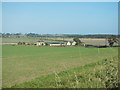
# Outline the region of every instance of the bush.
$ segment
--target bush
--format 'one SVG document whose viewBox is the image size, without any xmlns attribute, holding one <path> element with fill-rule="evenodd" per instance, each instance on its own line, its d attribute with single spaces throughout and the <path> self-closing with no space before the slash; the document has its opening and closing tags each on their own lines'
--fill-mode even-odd
<svg viewBox="0 0 120 90">
<path fill-rule="evenodd" d="M 18 45 L 25 45 L 27 43 L 23 42 L 18 42 Z"/>
<path fill-rule="evenodd" d="M 22 45 L 22 42 L 18 42 L 18 45 Z"/>
</svg>

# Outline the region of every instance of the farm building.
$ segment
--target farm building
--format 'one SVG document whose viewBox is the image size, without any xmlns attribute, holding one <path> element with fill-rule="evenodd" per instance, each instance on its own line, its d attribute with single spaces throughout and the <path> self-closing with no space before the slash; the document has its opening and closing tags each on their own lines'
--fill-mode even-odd
<svg viewBox="0 0 120 90">
<path fill-rule="evenodd" d="M 37 41 L 36 45 L 39 46 L 45 46 L 45 42 L 43 41 Z"/>
<path fill-rule="evenodd" d="M 49 43 L 50 46 L 59 46 L 66 45 L 64 43 Z"/>
<path fill-rule="evenodd" d="M 69 45 L 74 45 L 72 46 L 76 45 L 76 42 L 74 41 L 70 41 L 66 42 L 66 45 L 71 46 Z"/>
</svg>

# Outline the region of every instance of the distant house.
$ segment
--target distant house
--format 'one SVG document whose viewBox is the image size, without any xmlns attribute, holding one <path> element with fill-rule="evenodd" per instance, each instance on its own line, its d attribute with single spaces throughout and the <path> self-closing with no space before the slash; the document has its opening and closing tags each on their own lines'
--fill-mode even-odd
<svg viewBox="0 0 120 90">
<path fill-rule="evenodd" d="M 74 41 L 68 41 L 64 43 L 51 42 L 47 42 L 48 45 L 51 46 L 66 46 L 64 45 L 72 46 L 76 45 L 76 42 Z M 39 46 L 45 46 L 47 44 L 43 41 L 37 41 L 36 45 Z"/>
<path fill-rule="evenodd" d="M 76 45 L 76 42 L 74 41 L 69 41 L 65 43 L 67 44 L 65 45 L 71 46 L 72 44 L 72 46 Z"/>
<path fill-rule="evenodd" d="M 45 42 L 43 41 L 37 41 L 36 45 L 39 46 L 45 46 Z"/>
<path fill-rule="evenodd" d="M 57 43 L 53 42 L 55 43 L 47 43 L 51 46 L 61 46 L 66 44 L 63 43 Z"/>
</svg>

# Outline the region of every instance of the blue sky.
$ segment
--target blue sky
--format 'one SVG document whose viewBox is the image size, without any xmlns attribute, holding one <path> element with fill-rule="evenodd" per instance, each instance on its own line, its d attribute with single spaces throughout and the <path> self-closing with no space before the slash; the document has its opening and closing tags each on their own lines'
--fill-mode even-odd
<svg viewBox="0 0 120 90">
<path fill-rule="evenodd" d="M 105 33 L 112 34 L 117 34 L 118 32 L 118 3 L 116 2 L 74 2 L 76 3 L 70 2 L 46 2 L 3 2 L 2 7 L 2 12 L 3 18 L 2 16 L 3 23 L 2 21 L 3 31 L 1 32 L 5 32 L 16 33 L 18 32 L 23 33 L 27 33 L 31 32 L 43 34 L 107 34 Z"/>
</svg>

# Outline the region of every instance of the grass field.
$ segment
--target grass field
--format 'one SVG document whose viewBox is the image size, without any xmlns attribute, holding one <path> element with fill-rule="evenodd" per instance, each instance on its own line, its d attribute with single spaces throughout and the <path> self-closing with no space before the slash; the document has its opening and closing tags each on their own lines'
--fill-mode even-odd
<svg viewBox="0 0 120 90">
<path fill-rule="evenodd" d="M 25 82 L 30 80 L 34 80 L 36 78 L 40 77 L 49 76 L 49 75 L 57 72 L 58 73 L 67 70 L 72 70 L 73 68 L 77 68 L 86 65 L 98 62 L 99 61 L 101 61 L 105 59 L 111 59 L 118 54 L 118 48 L 92 48 L 74 47 L 45 47 L 27 46 L 3 46 L 2 52 L 3 54 L 3 74 L 2 72 L 3 78 L 3 87 L 10 87 L 15 85 L 16 84 L 24 83 Z M 47 78 L 42 78 L 43 80 L 47 80 Z M 20 87 L 23 87 L 27 85 L 25 85 L 21 85 Z M 41 87 L 43 86 L 38 86 Z M 19 85 L 17 86 L 19 87 Z M 74 70 L 73 71 L 74 73 Z"/>
<path fill-rule="evenodd" d="M 84 66 L 78 67 L 68 70 L 63 71 L 59 73 L 55 72 L 56 73 L 45 76 L 42 76 L 29 81 L 24 82 L 19 84 L 15 84 L 12 88 L 107 88 L 105 89 L 112 88 L 117 88 L 118 86 L 118 68 L 117 66 L 118 62 L 118 58 L 116 57 L 111 58 L 113 59 L 107 59 L 100 61 L 96 63 L 88 64 Z"/>
</svg>

